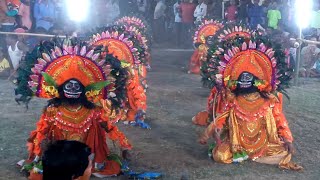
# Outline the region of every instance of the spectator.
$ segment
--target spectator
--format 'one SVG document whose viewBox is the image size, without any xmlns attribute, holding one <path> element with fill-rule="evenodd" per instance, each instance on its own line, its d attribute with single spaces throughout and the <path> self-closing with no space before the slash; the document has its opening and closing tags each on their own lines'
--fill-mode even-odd
<svg viewBox="0 0 320 180">
<path fill-rule="evenodd" d="M 4 53 L 4 49 L 2 48 L 0 48 L 0 78 L 8 78 L 10 74 L 11 68 L 10 62 L 9 62 L 8 58 L 5 57 Z"/>
<path fill-rule="evenodd" d="M 239 2 L 238 13 L 238 17 L 240 22 L 244 24 L 247 24 L 248 22 L 248 15 L 247 13 L 248 9 L 248 5 L 250 1 L 248 0 L 240 0 Z"/>
<path fill-rule="evenodd" d="M 184 2 L 182 2 L 180 6 L 181 10 L 182 23 L 183 29 L 183 33 L 182 33 L 184 38 L 189 38 L 190 36 L 190 40 L 186 40 L 184 46 L 187 46 L 187 43 L 190 42 L 191 42 L 191 38 L 192 36 L 190 32 L 193 25 L 194 19 L 193 15 L 196 7 L 196 5 L 192 3 L 188 0 L 184 0 Z"/>
<path fill-rule="evenodd" d="M 281 13 L 278 9 L 277 7 L 277 3 L 276 2 L 272 3 L 271 8 L 272 9 L 269 9 L 267 14 L 268 22 L 268 27 L 275 29 L 278 29 L 278 25 L 279 21 L 281 18 Z"/>
<path fill-rule="evenodd" d="M 315 8 L 312 13 L 311 26 L 311 28 L 315 28 L 317 31 L 317 35 L 320 35 L 320 13 L 319 4 L 317 4 L 316 3 Z"/>
<path fill-rule="evenodd" d="M 222 18 L 221 14 L 222 16 L 222 1 L 224 0 L 208 0 L 206 1 L 205 1 L 207 5 L 207 17 L 211 19 L 220 19 Z"/>
<path fill-rule="evenodd" d="M 313 66 L 310 71 L 310 77 L 320 77 L 320 54 L 319 52 L 316 56 L 316 60 Z"/>
<path fill-rule="evenodd" d="M 264 8 L 259 5 L 259 0 L 254 0 L 254 3 L 249 6 L 248 9 L 249 24 L 252 29 L 256 29 L 259 23 L 261 26 L 263 23 L 263 16 L 264 14 L 263 9 Z"/>
<path fill-rule="evenodd" d="M 175 29 L 176 45 L 181 45 L 182 43 L 182 21 L 181 8 L 180 4 L 181 6 L 181 0 L 177 0 L 177 1 L 174 5 L 173 7 L 175 19 Z"/>
<path fill-rule="evenodd" d="M 164 0 L 157 0 L 157 3 L 154 12 L 154 37 L 156 42 L 159 42 L 163 40 L 163 34 L 165 31 L 165 16 L 166 6 Z"/>
<path fill-rule="evenodd" d="M 35 23 L 37 28 L 41 27 L 47 30 L 47 31 L 54 25 L 55 21 L 55 6 L 52 0 L 40 0 L 42 1 L 37 1 L 34 6 L 34 16 L 36 21 Z"/>
<path fill-rule="evenodd" d="M 196 18 L 196 22 L 201 22 L 203 18 L 207 15 L 207 6 L 204 1 L 205 0 L 198 0 L 198 5 L 197 5 L 195 10 L 194 13 L 194 17 Z"/>
<path fill-rule="evenodd" d="M 1 0 L 0 3 L 0 15 L 1 31 L 3 31 L 10 32 L 14 30 L 14 27 L 15 21 L 14 17 L 7 16 L 6 13 L 8 12 L 8 8 L 5 0 Z"/>
<path fill-rule="evenodd" d="M 315 44 L 309 43 L 307 46 L 302 48 L 301 53 L 301 59 L 300 68 L 300 72 L 303 77 L 309 77 L 310 71 L 314 64 L 316 60 L 316 56 L 320 51 L 320 50 Z M 317 41 L 317 38 L 315 37 L 311 37 L 310 41 Z"/>
<path fill-rule="evenodd" d="M 100 15 L 102 22 L 101 21 L 100 26 L 106 26 L 112 24 L 115 20 L 115 19 L 119 17 L 120 13 L 120 10 L 118 2 L 115 1 L 117 0 L 107 0 L 105 4 L 102 6 L 106 8 L 103 9 L 103 11 L 99 12 L 101 16 Z M 107 12 L 109 13 L 106 13 Z"/>
<path fill-rule="evenodd" d="M 26 29 L 30 30 L 32 26 L 32 23 L 30 13 L 30 0 L 21 0 L 21 4 L 20 6 L 18 15 L 19 15 L 21 19 L 21 23 L 20 26 L 23 27 L 28 28 Z"/>
<path fill-rule="evenodd" d="M 91 149 L 87 145 L 77 141 L 69 141 L 61 140 L 49 145 L 47 149 L 44 153 L 42 158 L 43 168 L 43 180 L 74 180 L 78 179 L 85 180 L 89 180 L 91 175 L 92 163 L 94 157 L 91 153 Z"/>
<path fill-rule="evenodd" d="M 124 16 L 128 14 L 129 5 L 129 1 L 127 0 L 119 0 L 119 6 L 120 12 L 120 16 Z"/>
<path fill-rule="evenodd" d="M 138 10 L 144 17 L 146 15 L 147 5 L 147 0 L 137 0 L 137 4 Z"/>
<path fill-rule="evenodd" d="M 290 27 L 289 18 L 289 13 L 290 9 L 289 7 L 288 0 L 282 0 L 282 4 L 280 5 L 280 9 L 282 22 L 281 24 L 286 28 L 288 28 L 289 25 Z"/>
<path fill-rule="evenodd" d="M 235 0 L 231 0 L 230 3 L 230 4 L 227 8 L 225 14 L 225 18 L 226 16 L 227 21 L 231 22 L 235 22 L 236 21 L 236 17 L 237 13 L 238 13 L 236 3 L 235 5 Z"/>
</svg>

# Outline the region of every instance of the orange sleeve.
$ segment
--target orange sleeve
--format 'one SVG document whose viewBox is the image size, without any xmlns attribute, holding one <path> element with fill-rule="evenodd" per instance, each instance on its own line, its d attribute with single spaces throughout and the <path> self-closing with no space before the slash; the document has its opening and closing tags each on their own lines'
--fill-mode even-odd
<svg viewBox="0 0 320 180">
<path fill-rule="evenodd" d="M 102 117 L 101 115 L 102 122 L 106 122 L 107 123 L 107 127 L 108 131 L 107 134 L 110 140 L 117 142 L 122 149 L 132 150 L 130 149 L 132 149 L 132 145 L 131 145 L 126 137 L 123 132 L 121 132 L 115 124 L 110 122 L 108 119 L 108 115 L 102 110 Z"/>
<path fill-rule="evenodd" d="M 47 115 L 46 112 L 45 113 L 41 115 L 40 120 L 38 121 L 36 130 L 31 132 L 31 133 L 28 144 L 30 154 L 34 154 L 35 155 L 40 156 L 42 152 L 41 151 L 41 145 L 42 141 L 46 138 L 49 132 L 50 127 L 49 123 L 45 120 Z"/>
<path fill-rule="evenodd" d="M 278 101 L 279 102 L 275 103 L 275 106 L 273 110 L 273 113 L 276 120 L 276 124 L 279 136 L 284 138 L 289 142 L 293 142 L 293 137 L 290 129 L 289 128 L 288 123 L 282 109 L 283 101 L 283 95 L 280 93 L 278 93 Z"/>
<path fill-rule="evenodd" d="M 212 114 L 213 108 L 214 99 L 217 93 L 217 89 L 215 88 L 214 87 L 211 91 L 209 96 L 207 100 L 207 109 L 208 113 Z"/>
<path fill-rule="evenodd" d="M 133 110 L 138 110 L 140 109 L 146 111 L 147 107 L 146 101 L 147 101 L 146 95 L 144 89 L 141 85 L 140 83 L 138 74 L 136 73 L 132 79 L 129 82 L 127 86 L 127 91 L 128 99 L 130 106 Z"/>
<path fill-rule="evenodd" d="M 226 123 L 226 121 L 229 116 L 229 111 L 227 111 L 221 115 L 214 121 L 210 123 L 204 132 L 201 136 L 200 139 L 203 140 L 207 141 L 211 136 L 212 138 L 214 131 L 215 133 L 215 129 L 222 129 L 223 127 Z"/>
</svg>

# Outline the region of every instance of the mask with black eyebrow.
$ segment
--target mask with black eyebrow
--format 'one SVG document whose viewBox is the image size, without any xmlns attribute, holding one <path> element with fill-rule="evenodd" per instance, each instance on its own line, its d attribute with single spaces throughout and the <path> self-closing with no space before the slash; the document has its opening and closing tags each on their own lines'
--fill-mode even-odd
<svg viewBox="0 0 320 180">
<path fill-rule="evenodd" d="M 83 92 L 83 87 L 79 81 L 75 79 L 71 79 L 67 81 L 63 86 L 63 92 L 65 97 L 71 99 L 78 99 L 81 95 Z"/>
<path fill-rule="evenodd" d="M 243 94 L 247 94 L 255 92 L 259 92 L 258 88 L 254 86 L 254 83 L 258 78 L 251 73 L 247 72 L 244 72 L 240 74 L 237 81 L 237 87 L 234 91 L 234 92 L 236 95 L 237 96 Z"/>
</svg>

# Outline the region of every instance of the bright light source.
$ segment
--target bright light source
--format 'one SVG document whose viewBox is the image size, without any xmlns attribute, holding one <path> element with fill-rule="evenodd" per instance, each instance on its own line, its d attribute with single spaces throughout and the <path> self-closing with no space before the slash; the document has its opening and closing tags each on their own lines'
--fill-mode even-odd
<svg viewBox="0 0 320 180">
<path fill-rule="evenodd" d="M 88 11 L 89 7 L 90 3 L 89 5 L 90 0 L 65 0 L 65 3 L 68 11 L 68 15 L 71 21 L 81 22 L 85 21 L 88 16 Z"/>
<path fill-rule="evenodd" d="M 314 0 L 296 0 L 295 4 L 297 25 L 302 29 L 308 27 L 310 23 L 312 17 L 313 1 Z"/>
</svg>

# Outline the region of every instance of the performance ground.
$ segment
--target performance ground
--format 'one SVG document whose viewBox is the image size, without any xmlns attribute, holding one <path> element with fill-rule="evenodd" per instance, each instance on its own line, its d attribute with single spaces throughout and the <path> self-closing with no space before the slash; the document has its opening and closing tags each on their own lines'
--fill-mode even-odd
<svg viewBox="0 0 320 180">
<path fill-rule="evenodd" d="M 152 125 L 152 130 L 146 130 L 120 125 L 121 129 L 126 133 L 134 146 L 131 165 L 134 170 L 162 172 L 164 175 L 163 179 L 254 179 L 319 179 L 320 175 L 320 118 L 320 80 L 307 80 L 299 87 L 294 87 L 288 90 L 291 100 L 285 102 L 284 110 L 295 138 L 294 144 L 297 150 L 294 160 L 306 169 L 302 172 L 283 171 L 274 166 L 258 164 L 253 162 L 226 165 L 215 163 L 207 157 L 207 147 L 197 143 L 197 139 L 203 128 L 194 126 L 191 122 L 191 118 L 199 111 L 204 109 L 206 105 L 206 100 L 209 90 L 201 87 L 200 76 L 187 74 L 186 66 L 191 55 L 192 51 L 178 51 L 153 49 L 152 70 L 148 76 L 149 87 L 148 94 L 148 116 L 147 121 Z M 30 131 L 34 129 L 45 102 L 37 99 L 32 100 L 28 111 L 22 106 L 18 106 L 14 100 L 13 90 L 14 85 L 6 80 L 0 80 L 0 179 L 11 180 L 25 179 L 14 164 L 27 156 L 25 144 Z M 122 176 L 114 179 L 127 179 Z"/>
</svg>

